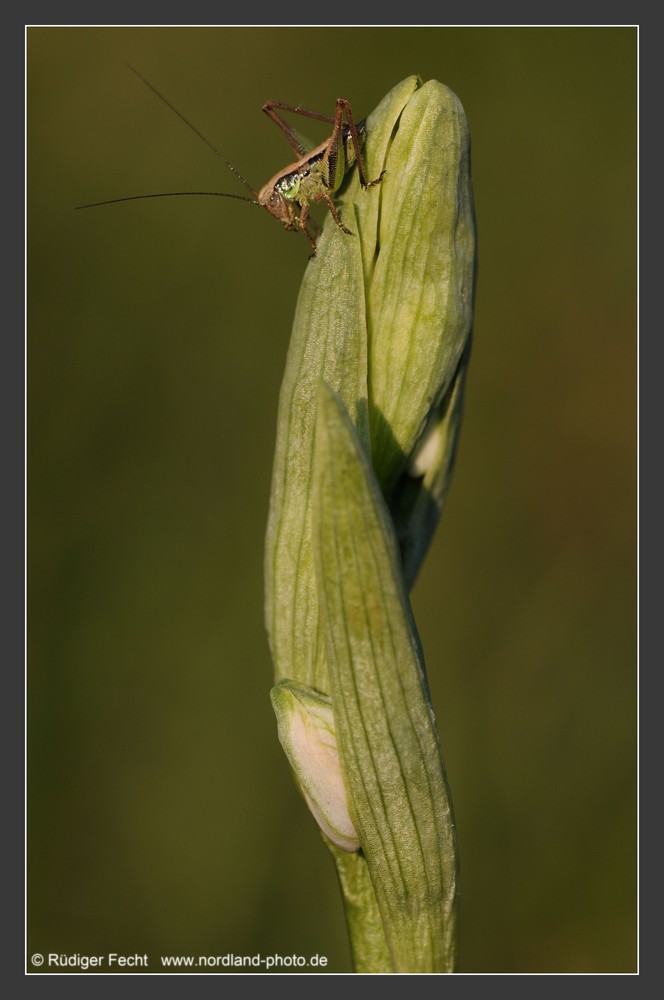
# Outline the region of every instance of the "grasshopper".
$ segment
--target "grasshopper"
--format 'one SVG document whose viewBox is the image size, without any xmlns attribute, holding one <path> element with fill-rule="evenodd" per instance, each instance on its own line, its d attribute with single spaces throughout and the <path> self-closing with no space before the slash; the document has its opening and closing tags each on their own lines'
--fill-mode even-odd
<svg viewBox="0 0 664 1000">
<path fill-rule="evenodd" d="M 201 195 L 233 198 L 263 207 L 290 231 L 302 232 L 312 248 L 311 258 L 316 255 L 316 241 L 309 228 L 310 224 L 316 225 L 310 216 L 310 204 L 325 201 L 336 224 L 345 234 L 354 235 L 343 223 L 331 196 L 339 189 L 347 172 L 357 162 L 361 188 L 367 189 L 381 182 L 384 171 L 374 180 L 368 181 L 361 150 L 366 136 L 366 124 L 364 120 L 355 123 L 349 101 L 337 97 L 334 118 L 301 107 L 270 100 L 263 105 L 262 111 L 281 128 L 299 159 L 278 171 L 257 193 L 235 166 L 165 97 L 133 67 L 129 66 L 133 73 L 196 134 L 232 171 L 252 194 L 253 198 L 220 192 L 170 192 L 124 197 L 78 206 L 82 209 L 146 198 Z M 277 111 L 284 111 L 328 123 L 333 126 L 331 136 L 315 148 L 307 150 L 304 141 Z"/>
</svg>

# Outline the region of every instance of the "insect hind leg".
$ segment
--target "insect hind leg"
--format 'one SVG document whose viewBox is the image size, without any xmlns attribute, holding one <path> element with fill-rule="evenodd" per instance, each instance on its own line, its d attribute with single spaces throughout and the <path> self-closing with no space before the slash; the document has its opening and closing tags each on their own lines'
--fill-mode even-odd
<svg viewBox="0 0 664 1000">
<path fill-rule="evenodd" d="M 295 130 L 273 109 L 277 108 L 298 115 L 333 124 L 335 119 L 308 110 L 297 105 L 291 105 L 277 101 L 267 101 L 262 108 L 263 112 L 281 128 L 294 151 L 301 157 L 305 156 L 307 152 Z"/>
</svg>

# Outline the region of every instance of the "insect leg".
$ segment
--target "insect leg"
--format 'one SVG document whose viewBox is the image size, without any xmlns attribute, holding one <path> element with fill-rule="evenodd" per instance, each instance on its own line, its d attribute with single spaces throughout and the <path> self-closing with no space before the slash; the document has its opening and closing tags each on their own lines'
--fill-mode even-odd
<svg viewBox="0 0 664 1000">
<path fill-rule="evenodd" d="M 269 101 L 262 107 L 266 114 L 270 114 L 269 109 L 278 108 L 285 111 L 318 120 L 333 124 L 335 120 L 333 117 L 327 116 L 310 110 L 298 105 L 292 105 L 277 101 Z M 280 116 L 275 116 L 275 120 Z"/>
<path fill-rule="evenodd" d="M 316 255 L 317 246 L 315 241 L 309 232 L 307 226 L 307 220 L 309 213 L 309 208 L 308 203 L 302 206 L 297 222 L 298 227 L 306 237 L 312 248 L 312 257 Z"/>
<path fill-rule="evenodd" d="M 383 170 L 378 178 L 369 182 L 367 179 L 364 164 L 357 132 L 349 102 L 345 99 L 339 97 L 336 102 L 335 131 L 340 130 L 343 113 L 345 113 L 356 156 L 361 187 L 366 188 L 371 187 L 377 184 L 381 181 L 385 171 Z"/>
<path fill-rule="evenodd" d="M 353 235 L 352 231 L 347 228 L 342 222 L 337 210 L 329 194 L 325 191 L 319 200 L 323 199 L 325 200 L 337 226 L 347 235 Z"/>
<path fill-rule="evenodd" d="M 300 157 L 304 157 L 308 152 L 302 143 L 297 133 L 280 115 L 276 113 L 275 108 L 308 117 L 327 122 L 332 124 L 334 119 L 319 114 L 300 107 L 290 105 L 276 101 L 269 101 L 264 104 L 262 109 L 264 113 L 281 128 L 287 138 L 289 143 L 293 149 Z"/>
</svg>

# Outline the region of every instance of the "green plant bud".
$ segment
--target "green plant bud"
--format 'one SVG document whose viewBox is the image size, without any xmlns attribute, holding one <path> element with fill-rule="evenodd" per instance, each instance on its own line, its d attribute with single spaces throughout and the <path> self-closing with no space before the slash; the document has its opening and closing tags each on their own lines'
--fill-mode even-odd
<svg viewBox="0 0 664 1000">
<path fill-rule="evenodd" d="M 407 597 L 436 526 L 454 464 L 471 335 L 475 250 L 468 130 L 461 103 L 447 87 L 412 76 L 396 86 L 367 119 L 364 155 L 368 180 L 380 182 L 362 191 L 356 168 L 340 193 L 340 214 L 351 237 L 327 217 L 314 259 L 309 263 L 301 286 L 281 394 L 266 546 L 266 621 L 277 681 L 273 696 L 281 742 L 337 865 L 356 968 L 363 971 L 452 971 L 456 956 L 457 862 L 452 808 L 417 635 Z"/>
<path fill-rule="evenodd" d="M 271 690 L 271 700 L 277 719 L 279 740 L 294 771 L 305 799 L 319 826 L 331 841 L 345 852 L 356 852 L 360 845 L 348 808 L 348 802 L 338 757 L 334 718 L 330 699 L 307 687 L 288 681 L 283 681 Z"/>
<path fill-rule="evenodd" d="M 437 81 L 430 81 L 413 91 L 395 122 L 388 146 L 383 145 L 380 124 L 384 118 L 383 106 L 395 100 L 391 94 L 367 120 L 366 168 L 370 177 L 385 169 L 378 207 L 364 202 L 356 176 L 345 197 L 357 204 L 365 273 L 369 346 L 368 375 L 373 468 L 386 496 L 390 495 L 400 474 L 407 466 L 432 413 L 449 390 L 471 333 L 475 260 L 475 228 L 470 173 L 469 133 L 463 108 L 455 93 Z"/>
<path fill-rule="evenodd" d="M 266 622 L 277 681 L 287 677 L 329 694 L 321 635 L 311 536 L 312 457 L 315 449 L 317 384 L 321 378 L 339 393 L 372 463 L 384 493 L 394 509 L 409 584 L 414 579 L 433 532 L 451 472 L 461 409 L 459 396 L 453 414 L 447 405 L 470 333 L 473 279 L 474 235 L 467 129 L 461 104 L 450 90 L 433 80 L 422 86 L 414 75 L 396 86 L 368 118 L 365 151 L 368 178 L 375 179 L 385 170 L 381 184 L 361 191 L 356 171 L 341 200 L 343 219 L 355 236 L 343 234 L 330 216 L 326 219 L 316 258 L 308 264 L 298 300 L 280 399 L 265 560 Z M 414 477 L 412 457 L 423 447 L 421 439 L 438 420 L 444 423 L 445 447 L 438 447 L 425 476 Z"/>
</svg>

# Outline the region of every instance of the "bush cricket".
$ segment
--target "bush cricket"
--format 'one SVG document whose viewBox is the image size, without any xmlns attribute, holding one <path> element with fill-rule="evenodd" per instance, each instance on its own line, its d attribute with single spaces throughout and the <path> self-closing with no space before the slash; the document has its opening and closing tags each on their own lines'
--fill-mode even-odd
<svg viewBox="0 0 664 1000">
<path fill-rule="evenodd" d="M 220 192 L 169 192 L 123 197 L 77 206 L 79 210 L 127 201 L 159 197 L 186 196 L 211 196 L 232 198 L 263 207 L 290 231 L 302 231 L 312 248 L 311 258 L 316 255 L 316 241 L 307 224 L 316 223 L 309 217 L 310 203 L 325 201 L 336 224 L 345 234 L 352 235 L 341 219 L 331 196 L 339 189 L 347 172 L 356 162 L 362 188 L 367 189 L 381 182 L 384 171 L 374 180 L 368 181 L 361 150 L 366 134 L 365 120 L 355 123 L 349 101 L 337 97 L 334 117 L 326 116 L 301 107 L 270 100 L 263 105 L 262 111 L 282 129 L 291 147 L 300 158 L 277 172 L 257 193 L 237 169 L 182 113 L 133 67 L 129 66 L 133 73 L 196 134 L 226 165 L 252 194 L 253 198 Z M 284 111 L 328 123 L 333 126 L 331 137 L 308 151 L 303 140 L 277 111 Z"/>
</svg>

